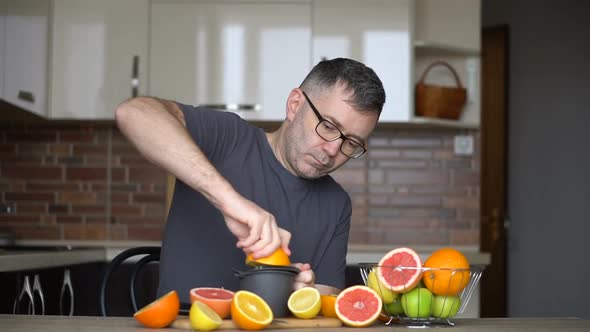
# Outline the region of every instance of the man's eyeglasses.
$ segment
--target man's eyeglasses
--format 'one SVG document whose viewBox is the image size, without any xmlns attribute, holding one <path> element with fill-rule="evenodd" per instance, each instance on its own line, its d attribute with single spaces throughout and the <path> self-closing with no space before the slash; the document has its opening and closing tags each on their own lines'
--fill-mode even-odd
<svg viewBox="0 0 590 332">
<path fill-rule="evenodd" d="M 342 138 L 343 142 L 340 146 L 340 151 L 349 158 L 356 159 L 365 153 L 366 149 L 358 142 L 346 136 L 331 122 L 323 118 L 317 109 L 306 94 L 306 93 L 302 91 L 304 96 L 317 117 L 319 121 L 315 128 L 316 133 L 323 139 L 329 142 L 335 141 Z"/>
</svg>

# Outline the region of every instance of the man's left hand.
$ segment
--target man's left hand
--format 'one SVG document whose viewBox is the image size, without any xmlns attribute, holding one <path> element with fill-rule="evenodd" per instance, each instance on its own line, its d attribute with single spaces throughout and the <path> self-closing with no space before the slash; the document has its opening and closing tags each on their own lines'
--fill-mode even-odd
<svg viewBox="0 0 590 332">
<path fill-rule="evenodd" d="M 294 284 L 294 289 L 297 290 L 304 287 L 315 287 L 315 275 L 309 263 L 294 263 L 293 266 L 298 268 L 301 272 L 296 276 Z"/>
</svg>

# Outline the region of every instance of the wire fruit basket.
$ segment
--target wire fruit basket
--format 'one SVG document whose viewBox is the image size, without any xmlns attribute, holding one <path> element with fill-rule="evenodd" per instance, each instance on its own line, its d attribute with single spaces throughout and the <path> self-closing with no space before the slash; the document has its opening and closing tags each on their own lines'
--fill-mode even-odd
<svg viewBox="0 0 590 332">
<path fill-rule="evenodd" d="M 377 292 L 383 301 L 382 313 L 388 318 L 387 325 L 394 324 L 413 327 L 448 326 L 456 325 L 450 319 L 456 315 L 463 313 L 482 275 L 484 267 L 477 265 L 470 265 L 470 269 L 459 269 L 395 266 L 382 266 L 372 263 L 359 263 L 362 278 L 365 284 Z M 401 274 L 415 275 L 418 269 L 418 281 L 413 285 L 394 289 L 386 286 L 375 277 L 380 269 L 394 271 Z"/>
</svg>

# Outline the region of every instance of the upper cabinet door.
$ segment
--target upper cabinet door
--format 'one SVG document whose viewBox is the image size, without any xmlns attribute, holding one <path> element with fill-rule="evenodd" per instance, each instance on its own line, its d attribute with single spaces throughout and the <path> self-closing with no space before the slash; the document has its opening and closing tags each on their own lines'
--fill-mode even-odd
<svg viewBox="0 0 590 332">
<path fill-rule="evenodd" d="M 51 118 L 87 119 L 113 119 L 117 104 L 135 95 L 145 94 L 147 90 L 147 72 L 149 0 L 54 0 L 52 60 L 51 101 Z"/>
<path fill-rule="evenodd" d="M 415 39 L 418 47 L 446 48 L 453 50 L 466 52 L 473 51 L 478 52 L 481 47 L 481 0 L 416 0 L 416 9 Z"/>
<path fill-rule="evenodd" d="M 458 120 L 452 120 L 415 116 L 413 121 L 419 123 L 426 123 L 469 128 L 478 128 L 480 121 L 480 88 L 481 10 L 481 0 L 415 0 L 415 36 L 414 40 L 415 50 L 415 81 L 418 81 L 428 66 L 434 62 L 442 60 L 450 64 L 455 70 L 462 85 L 467 91 L 467 100 Z M 429 71 L 425 82 L 432 85 L 452 87 L 457 86 L 454 76 L 446 67 L 438 66 Z"/>
<path fill-rule="evenodd" d="M 311 11 L 310 4 L 305 2 L 272 2 L 170 1 L 153 1 L 151 11 L 150 76 L 150 94 L 156 96 L 194 105 L 209 105 L 224 110 L 234 111 L 246 119 L 267 121 L 284 120 L 286 100 L 291 90 L 299 85 L 311 67 Z"/>
<path fill-rule="evenodd" d="M 405 122 L 410 120 L 412 105 L 412 70 L 413 62 L 412 58 L 411 13 L 411 0 L 314 0 L 313 5 L 313 65 L 325 58 L 346 57 L 360 61 L 373 68 L 382 81 L 386 92 L 386 103 L 380 118 L 380 122 Z"/>
<path fill-rule="evenodd" d="M 18 1 L 2 1 L 2 6 L 4 10 L 4 52 L 3 99 L 8 102 L 39 115 L 46 116 L 46 94 L 48 28 L 49 2 L 45 0 L 20 0 Z"/>
</svg>

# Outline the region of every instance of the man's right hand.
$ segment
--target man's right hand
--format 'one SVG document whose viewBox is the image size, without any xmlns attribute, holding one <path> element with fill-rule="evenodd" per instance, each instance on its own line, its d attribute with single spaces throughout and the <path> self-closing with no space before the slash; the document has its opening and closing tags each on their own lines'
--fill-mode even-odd
<svg viewBox="0 0 590 332">
<path fill-rule="evenodd" d="M 254 258 L 269 256 L 281 246 L 287 255 L 291 255 L 288 246 L 292 234 L 287 231 L 278 227 L 274 216 L 270 213 L 257 205 L 253 202 L 237 194 L 233 199 L 225 201 L 221 210 L 223 214 L 228 228 L 238 239 L 237 246 L 247 253 L 252 253 Z"/>
</svg>

